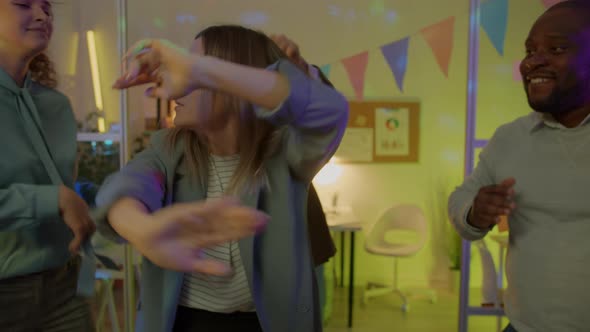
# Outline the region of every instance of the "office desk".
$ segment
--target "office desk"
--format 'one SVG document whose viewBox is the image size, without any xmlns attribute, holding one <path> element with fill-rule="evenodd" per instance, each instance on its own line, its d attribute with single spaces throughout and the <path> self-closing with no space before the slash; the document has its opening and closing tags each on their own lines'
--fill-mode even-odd
<svg viewBox="0 0 590 332">
<path fill-rule="evenodd" d="M 344 271 L 344 247 L 345 233 L 349 232 L 350 236 L 349 279 L 348 300 L 348 327 L 352 328 L 353 316 L 354 292 L 354 259 L 355 237 L 355 233 L 362 230 L 362 223 L 354 215 L 350 209 L 335 209 L 325 211 L 327 222 L 331 231 L 340 233 L 341 243 L 341 253 L 340 251 L 341 263 L 340 269 L 341 275 L 341 285 L 343 285 Z"/>
</svg>

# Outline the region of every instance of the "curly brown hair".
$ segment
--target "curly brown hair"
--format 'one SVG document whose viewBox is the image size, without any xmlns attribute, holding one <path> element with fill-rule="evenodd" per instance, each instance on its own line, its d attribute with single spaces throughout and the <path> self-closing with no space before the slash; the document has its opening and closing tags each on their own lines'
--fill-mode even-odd
<svg viewBox="0 0 590 332">
<path fill-rule="evenodd" d="M 50 59 L 47 54 L 42 53 L 33 58 L 29 66 L 29 70 L 31 74 L 31 78 L 38 83 L 50 88 L 54 88 L 58 85 L 57 76 L 53 63 Z"/>
</svg>

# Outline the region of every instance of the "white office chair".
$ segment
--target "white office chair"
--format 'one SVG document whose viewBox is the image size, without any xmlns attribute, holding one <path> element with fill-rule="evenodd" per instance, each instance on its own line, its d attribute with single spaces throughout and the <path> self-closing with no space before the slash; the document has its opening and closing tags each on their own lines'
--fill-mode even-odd
<svg viewBox="0 0 590 332">
<path fill-rule="evenodd" d="M 370 253 L 377 255 L 393 257 L 394 263 L 394 268 L 393 285 L 390 287 L 369 283 L 362 297 L 363 304 L 366 304 L 369 298 L 392 293 L 399 295 L 403 302 L 401 309 L 404 312 L 409 311 L 408 296 L 398 288 L 398 258 L 412 256 L 419 252 L 425 245 L 428 237 L 427 222 L 421 209 L 414 205 L 399 205 L 390 208 L 384 212 L 382 216 L 373 224 L 366 228 L 366 232 L 365 249 Z M 417 236 L 417 240 L 412 243 L 392 243 L 386 239 L 386 234 L 391 231 L 410 231 L 415 232 Z M 426 293 L 433 304 L 436 300 L 436 293 L 431 289 L 419 290 Z"/>
</svg>

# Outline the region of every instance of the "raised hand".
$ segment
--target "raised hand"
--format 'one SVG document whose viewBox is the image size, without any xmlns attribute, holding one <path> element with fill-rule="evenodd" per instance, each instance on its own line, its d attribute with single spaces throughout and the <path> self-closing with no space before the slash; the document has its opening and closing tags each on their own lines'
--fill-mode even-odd
<svg viewBox="0 0 590 332">
<path fill-rule="evenodd" d="M 137 42 L 127 53 L 123 61 L 129 61 L 127 69 L 123 75 L 114 83 L 113 87 L 117 89 L 123 89 L 149 83 L 157 84 L 146 90 L 146 95 L 165 99 L 174 99 L 182 97 L 195 90 L 194 70 L 195 55 L 191 55 L 185 50 L 168 41 L 159 39 L 149 40 L 147 39 Z"/>
<path fill-rule="evenodd" d="M 296 43 L 284 35 L 280 34 L 278 35 L 270 35 L 270 37 L 278 46 L 289 58 L 289 60 L 299 67 L 302 70 L 307 74 L 309 69 L 308 64 L 304 58 L 301 55 L 299 47 Z"/>
</svg>

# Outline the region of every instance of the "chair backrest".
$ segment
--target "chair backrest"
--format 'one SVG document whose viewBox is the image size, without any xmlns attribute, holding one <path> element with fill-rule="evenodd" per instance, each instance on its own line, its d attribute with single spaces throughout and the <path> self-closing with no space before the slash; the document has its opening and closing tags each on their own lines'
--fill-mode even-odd
<svg viewBox="0 0 590 332">
<path fill-rule="evenodd" d="M 496 268 L 493 257 L 487 246 L 485 239 L 481 239 L 473 242 L 479 251 L 481 257 L 482 271 L 482 303 L 487 304 L 499 304 L 498 291 L 497 275 Z"/>
<path fill-rule="evenodd" d="M 388 243 L 385 238 L 386 233 L 393 230 L 412 231 L 417 233 L 418 239 L 414 244 L 421 248 L 426 243 L 428 235 L 428 228 L 426 219 L 423 212 L 418 206 L 409 204 L 402 204 L 388 208 L 374 224 L 366 229 L 366 244 L 369 246 L 373 244 Z"/>
</svg>

